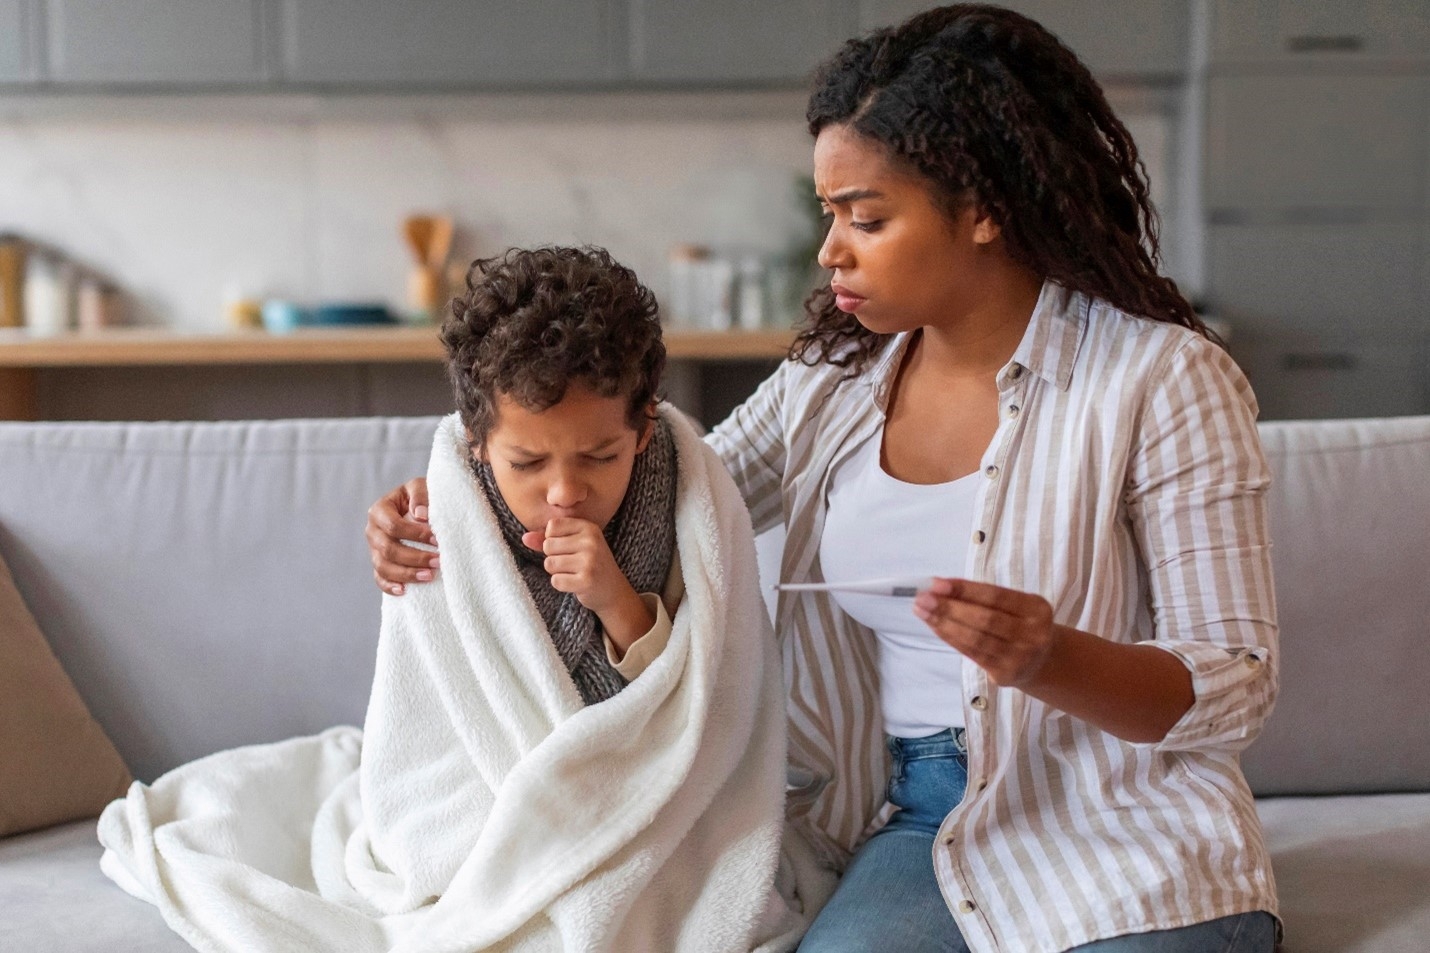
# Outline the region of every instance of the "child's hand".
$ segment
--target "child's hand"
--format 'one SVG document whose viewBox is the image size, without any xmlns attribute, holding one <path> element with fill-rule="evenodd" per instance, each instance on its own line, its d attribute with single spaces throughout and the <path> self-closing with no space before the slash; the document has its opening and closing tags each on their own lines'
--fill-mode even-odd
<svg viewBox="0 0 1430 953">
<path fill-rule="evenodd" d="M 523 543 L 546 553 L 544 567 L 550 575 L 552 586 L 559 591 L 572 593 L 587 608 L 597 614 L 606 632 L 621 652 L 654 625 L 654 617 L 617 564 L 600 528 L 593 522 L 572 517 L 549 520 L 544 534 L 529 532 L 523 538 Z"/>
</svg>

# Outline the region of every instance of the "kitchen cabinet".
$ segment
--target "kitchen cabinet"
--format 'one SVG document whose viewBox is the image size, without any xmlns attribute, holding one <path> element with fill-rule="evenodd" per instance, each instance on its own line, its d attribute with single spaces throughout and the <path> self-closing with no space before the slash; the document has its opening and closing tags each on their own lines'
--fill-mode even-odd
<svg viewBox="0 0 1430 953">
<path fill-rule="evenodd" d="M 629 76 L 637 82 L 708 83 L 801 82 L 855 30 L 852 7 L 840 0 L 792 0 L 773 4 L 760 0 L 629 0 Z"/>
<path fill-rule="evenodd" d="M 263 35 L 265 0 L 45 0 L 46 79 L 58 84 L 151 85 L 229 85 L 261 83 L 266 77 Z"/>
<path fill-rule="evenodd" d="M 32 0 L 0 0 L 0 83 L 16 83 L 34 79 L 36 71 L 32 45 L 34 12 Z"/>
<path fill-rule="evenodd" d="M 1275 332 L 1234 339 L 1233 351 L 1258 397 L 1262 419 L 1362 418 L 1430 413 L 1430 389 L 1426 372 L 1430 365 L 1430 340 L 1424 335 L 1403 337 Z"/>
<path fill-rule="evenodd" d="M 1184 0 L 1004 0 L 1001 5 L 1025 14 L 1048 28 L 1080 56 L 1093 72 L 1104 78 L 1177 77 L 1187 72 L 1190 29 L 1190 4 Z M 914 0 L 859 0 L 859 30 L 869 30 L 898 23 L 912 14 L 941 4 Z"/>
<path fill-rule="evenodd" d="M 1425 280 L 1426 229 L 1418 220 L 1359 222 L 1213 224 L 1208 230 L 1207 266 L 1211 303 L 1217 312 L 1232 322 L 1235 340 L 1244 328 L 1272 332 L 1360 334 L 1372 337 L 1414 336 L 1428 331 Z"/>
<path fill-rule="evenodd" d="M 620 10 L 615 0 L 524 0 L 519 4 L 490 0 L 429 0 L 420 4 L 396 3 L 386 0 L 282 0 L 279 24 L 282 80 L 292 83 L 356 86 L 407 87 L 552 85 L 606 83 L 616 75 L 616 38 Z"/>
<path fill-rule="evenodd" d="M 1346 207 L 1404 209 L 1421 204 L 1430 79 L 1421 75 L 1300 73 L 1296 74 L 1213 76 L 1208 80 L 1207 193 L 1209 207 Z"/>
<path fill-rule="evenodd" d="M 1211 61 L 1216 65 L 1277 63 L 1311 65 L 1397 61 L 1430 62 L 1430 4 L 1423 0 L 1338 0 L 1334 3 L 1315 0 L 1212 0 Z"/>
</svg>

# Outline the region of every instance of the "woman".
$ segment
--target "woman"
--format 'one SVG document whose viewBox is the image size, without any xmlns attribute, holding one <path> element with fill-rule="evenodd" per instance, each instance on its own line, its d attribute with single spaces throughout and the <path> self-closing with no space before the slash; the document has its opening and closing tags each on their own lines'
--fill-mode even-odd
<svg viewBox="0 0 1430 953">
<path fill-rule="evenodd" d="M 1263 495 L 1268 482 L 1249 385 L 1170 280 L 1158 276 L 1155 219 L 1134 144 L 1084 65 L 1037 23 L 1000 8 L 958 4 L 850 42 L 821 69 L 808 108 L 817 190 L 832 219 L 819 262 L 832 272 L 785 364 L 708 437 L 738 482 L 758 530 L 785 524 L 784 580 L 834 582 L 899 575 L 937 576 L 914 601 L 852 593 L 784 594 L 776 613 L 787 673 L 791 768 L 806 783 L 789 794 L 789 814 L 837 867 L 851 857 L 839 887 L 804 939 L 802 951 L 1272 950 L 1278 928 L 1270 862 L 1237 755 L 1258 733 L 1276 696 L 1276 627 Z M 368 523 L 378 583 L 397 588 L 433 569 L 394 540 L 431 536 L 405 513 L 426 499 L 416 481 L 376 503 Z"/>
</svg>

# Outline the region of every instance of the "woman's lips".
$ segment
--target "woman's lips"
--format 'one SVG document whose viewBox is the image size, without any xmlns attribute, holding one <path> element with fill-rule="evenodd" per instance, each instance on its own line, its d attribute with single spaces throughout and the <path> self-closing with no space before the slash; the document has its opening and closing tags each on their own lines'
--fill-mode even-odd
<svg viewBox="0 0 1430 953">
<path fill-rule="evenodd" d="M 838 309 L 845 312 L 853 312 L 867 300 L 863 297 L 852 293 L 849 289 L 837 284 L 831 284 L 831 290 L 835 296 L 835 304 Z"/>
</svg>

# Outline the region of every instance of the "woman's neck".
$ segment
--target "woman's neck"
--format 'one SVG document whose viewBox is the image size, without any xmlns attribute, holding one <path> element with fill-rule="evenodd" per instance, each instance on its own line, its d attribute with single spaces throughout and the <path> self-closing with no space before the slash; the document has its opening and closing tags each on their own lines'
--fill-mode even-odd
<svg viewBox="0 0 1430 953">
<path fill-rule="evenodd" d="M 1013 268 L 970 308 L 957 315 L 923 326 L 918 345 L 921 361 L 927 370 L 952 377 L 982 377 L 996 373 L 1013 355 L 1024 335 L 1041 292 L 1043 280 L 1028 268 Z"/>
</svg>

